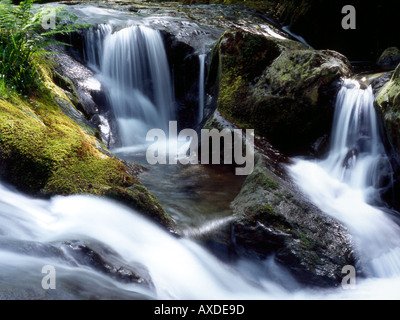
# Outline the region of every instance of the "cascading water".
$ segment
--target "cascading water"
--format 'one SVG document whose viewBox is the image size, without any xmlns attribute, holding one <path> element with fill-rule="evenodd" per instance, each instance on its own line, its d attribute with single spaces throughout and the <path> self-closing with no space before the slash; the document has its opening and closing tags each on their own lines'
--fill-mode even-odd
<svg viewBox="0 0 400 320">
<path fill-rule="evenodd" d="M 18 299 L 34 299 L 45 295 L 49 299 L 127 298 L 180 299 L 248 299 L 260 297 L 285 296 L 288 292 L 272 283 L 266 287 L 262 283 L 254 285 L 250 277 L 261 275 L 264 270 L 244 261 L 235 266 L 223 263 L 191 240 L 176 238 L 128 208 L 108 200 L 83 196 L 55 197 L 50 200 L 35 200 L 15 192 L 0 184 L 0 297 L 7 299 L 14 297 Z M 106 255 L 102 257 L 105 261 L 122 261 L 124 265 L 140 265 L 147 270 L 152 285 L 148 286 L 114 279 L 100 270 L 96 261 L 88 265 L 76 259 L 75 252 L 65 245 L 77 241 L 87 243 L 104 249 L 97 251 Z M 42 268 L 46 265 L 54 266 L 56 273 L 56 290 L 43 290 L 41 286 Z M 282 270 L 274 270 L 274 266 L 266 262 L 265 269 L 286 279 L 288 275 Z M 252 268 L 252 273 L 240 272 Z"/>
<path fill-rule="evenodd" d="M 290 170 L 298 184 L 322 210 L 344 222 L 354 236 L 361 259 L 359 264 L 370 277 L 357 282 L 355 290 L 302 288 L 282 267 L 275 264 L 273 258 L 266 261 L 241 261 L 231 264 L 222 262 L 194 241 L 172 236 L 132 210 L 109 200 L 83 196 L 55 197 L 48 200 L 35 200 L 0 184 L 0 299 L 105 299 L 109 298 L 236 299 L 263 299 L 400 298 L 400 230 L 385 213 L 369 204 L 377 201 L 381 193 L 390 187 L 390 171 L 373 110 L 373 98 L 371 89 L 361 90 L 356 82 L 347 79 L 338 97 L 331 150 L 327 159 L 320 161 L 297 160 Z M 168 70 L 159 35 L 156 31 L 141 27 L 130 27 L 113 33 L 110 25 L 104 24 L 88 33 L 85 48 L 85 59 L 98 73 L 118 122 L 123 146 L 129 146 L 142 141 L 148 128 L 163 128 L 174 115 Z M 65 245 L 75 241 L 92 245 L 105 261 L 127 266 L 140 265 L 148 274 L 151 286 L 120 281 L 101 271 L 95 263 L 83 263 L 73 254 L 77 247 Z M 43 265 L 53 265 L 57 273 L 57 290 L 44 290 L 41 286 Z M 199 98 L 199 119 L 203 109 Z M 167 188 L 178 189 L 172 181 Z M 103 12 L 89 11 L 94 16 Z M 200 81 L 203 73 L 200 69 Z"/>
<path fill-rule="evenodd" d="M 85 55 L 89 64 L 98 65 L 100 73 L 98 77 L 103 86 L 109 104 L 114 113 L 117 124 L 118 132 L 122 147 L 139 146 L 144 143 L 147 133 L 150 129 L 157 128 L 167 130 L 169 121 L 175 120 L 175 111 L 169 67 L 163 42 L 159 32 L 144 26 L 131 26 L 112 33 L 110 25 L 101 25 L 96 29 L 92 29 L 88 34 L 85 41 Z"/>
<path fill-rule="evenodd" d="M 371 85 L 366 90 L 361 89 L 358 81 L 346 79 L 344 85 L 338 95 L 333 126 L 332 139 L 329 156 L 323 164 L 324 168 L 334 176 L 354 188 L 363 189 L 366 193 L 366 200 L 373 198 L 392 186 L 391 175 L 392 175 L 390 163 L 386 155 L 382 135 L 379 129 L 377 118 L 374 108 L 374 97 Z"/>
<path fill-rule="evenodd" d="M 205 70 L 205 62 L 206 54 L 200 54 L 199 57 L 200 68 L 199 81 L 199 108 L 198 123 L 201 123 L 203 119 L 204 115 L 204 103 L 205 93 L 204 89 L 205 83 L 204 84 Z"/>
<path fill-rule="evenodd" d="M 391 167 L 384 148 L 375 111 L 373 105 L 374 99 L 372 88 L 362 89 L 356 80 L 345 80 L 344 84 L 338 95 L 333 126 L 331 147 L 327 158 L 321 161 L 314 161 L 296 160 L 296 164 L 290 167 L 290 171 L 300 187 L 322 211 L 342 221 L 349 229 L 359 250 L 360 258 L 359 267 L 368 275 L 381 278 L 400 278 L 400 227 L 382 211 L 371 205 L 379 201 L 381 192 L 391 187 Z"/>
<path fill-rule="evenodd" d="M 84 41 L 84 46 L 83 55 L 84 59 L 89 66 L 98 70 L 101 65 L 101 61 L 103 56 L 104 42 L 105 37 L 106 37 L 112 33 L 112 29 L 111 25 L 107 24 L 100 24 L 96 28 L 92 28 L 85 34 Z"/>
</svg>

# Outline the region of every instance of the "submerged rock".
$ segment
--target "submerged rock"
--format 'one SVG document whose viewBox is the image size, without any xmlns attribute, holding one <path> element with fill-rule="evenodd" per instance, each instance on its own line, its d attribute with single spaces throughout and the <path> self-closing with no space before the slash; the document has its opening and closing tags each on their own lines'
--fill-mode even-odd
<svg viewBox="0 0 400 320">
<path fill-rule="evenodd" d="M 333 111 L 332 97 L 336 97 L 341 78 L 351 75 L 351 66 L 347 58 L 336 52 L 327 50 L 323 51 L 312 50 L 297 42 L 272 38 L 241 31 L 226 31 L 215 46 L 210 74 L 214 76 L 219 86 L 218 109 L 226 118 L 240 126 L 255 129 L 256 133 L 269 139 L 273 145 L 282 151 L 290 151 L 303 150 L 319 137 L 328 132 L 332 121 Z"/>
</svg>

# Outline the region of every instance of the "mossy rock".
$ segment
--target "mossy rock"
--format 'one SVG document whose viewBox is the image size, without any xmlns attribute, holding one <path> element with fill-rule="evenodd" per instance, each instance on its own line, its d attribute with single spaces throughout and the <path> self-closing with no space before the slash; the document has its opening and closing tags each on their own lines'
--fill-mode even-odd
<svg viewBox="0 0 400 320">
<path fill-rule="evenodd" d="M 269 159 L 263 155 L 256 153 L 256 163 L 253 173 L 246 178 L 241 191 L 232 203 L 235 218 L 230 231 L 234 240 L 236 252 L 240 256 L 264 259 L 273 255 L 276 262 L 283 265 L 289 269 L 297 280 L 307 285 L 328 286 L 337 286 L 342 279 L 341 268 L 347 264 L 355 265 L 351 239 L 345 227 L 324 214 L 300 194 L 282 170 L 279 177 L 269 169 Z"/>
<path fill-rule="evenodd" d="M 7 98 L 0 96 L 0 174 L 3 179 L 13 184 L 23 192 L 39 196 L 82 194 L 91 194 L 119 199 L 141 212 L 154 218 L 165 226 L 172 229 L 173 223 L 155 198 L 142 186 L 140 181 L 129 173 L 125 164 L 108 153 L 101 141 L 85 129 L 84 124 L 76 122 L 66 114 L 66 108 L 71 113 L 78 113 L 64 91 L 54 83 L 51 75 L 51 67 L 43 66 L 42 73 L 45 80 L 45 86 L 42 92 L 32 93 L 30 97 L 23 97 L 10 92 Z"/>
<path fill-rule="evenodd" d="M 376 97 L 376 103 L 382 115 L 383 121 L 391 143 L 396 151 L 397 154 L 400 155 L 400 64 L 395 70 L 393 74 L 391 79 L 379 90 Z"/>
<path fill-rule="evenodd" d="M 333 106 L 332 97 L 336 96 L 340 79 L 351 74 L 351 64 L 342 54 L 328 50 L 320 51 L 310 49 L 298 42 L 273 38 L 238 30 L 224 32 L 214 49 L 211 67 L 211 71 L 219 85 L 218 109 L 224 117 L 241 127 L 255 129 L 256 133 L 269 139 L 278 149 L 285 151 L 301 148 L 305 148 L 329 130 L 333 115 Z"/>
<path fill-rule="evenodd" d="M 396 67 L 400 62 L 400 50 L 396 47 L 389 47 L 382 53 L 377 62 L 377 66 L 378 65 L 386 69 L 392 69 Z"/>
</svg>

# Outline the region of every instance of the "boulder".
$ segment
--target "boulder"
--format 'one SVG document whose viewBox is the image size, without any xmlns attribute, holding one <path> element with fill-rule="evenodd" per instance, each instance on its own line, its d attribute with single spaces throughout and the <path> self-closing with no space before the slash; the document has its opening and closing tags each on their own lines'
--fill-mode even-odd
<svg viewBox="0 0 400 320">
<path fill-rule="evenodd" d="M 388 132 L 389 138 L 394 148 L 399 155 L 400 153 L 400 65 L 398 65 L 389 81 L 378 90 L 376 97 L 376 103 L 382 115 L 386 130 Z"/>
<path fill-rule="evenodd" d="M 297 281 L 307 286 L 334 287 L 340 285 L 343 278 L 341 271 L 345 265 L 356 265 L 358 259 L 354 253 L 352 239 L 344 225 L 325 214 L 309 201 L 299 190 L 287 173 L 287 167 L 292 162 L 260 136 L 255 135 L 255 166 L 253 172 L 247 176 L 239 193 L 231 204 L 233 211 L 232 219 L 226 224 L 204 239 L 205 244 L 221 257 L 229 260 L 243 258 L 253 260 L 267 260 L 272 258 L 274 262 L 287 269 Z M 205 125 L 219 129 L 235 129 L 232 125 L 217 112 Z"/>
<path fill-rule="evenodd" d="M 387 148 L 390 158 L 393 170 L 393 192 L 387 200 L 392 206 L 399 210 L 400 206 L 399 202 L 400 196 L 400 63 L 392 73 L 385 73 L 382 77 L 382 82 L 377 79 L 375 88 L 376 96 L 375 104 L 382 120 L 385 132 L 387 136 L 388 144 Z M 386 80 L 390 77 L 388 81 Z"/>
<path fill-rule="evenodd" d="M 343 277 L 341 271 L 343 266 L 356 264 L 351 241 L 351 239 L 345 226 L 324 214 L 299 193 L 296 187 L 291 184 L 290 180 L 282 179 L 269 169 L 270 163 L 265 156 L 259 154 L 255 169 L 247 178 L 240 193 L 233 202 L 235 219 L 232 225 L 232 233 L 238 254 L 242 256 L 263 259 L 273 255 L 276 262 L 288 268 L 295 278 L 300 282 L 307 285 L 338 287 Z"/>
<path fill-rule="evenodd" d="M 390 47 L 385 50 L 379 58 L 377 62 L 377 65 L 382 67 L 385 69 L 394 69 L 400 62 L 400 50 L 396 47 Z"/>
<path fill-rule="evenodd" d="M 210 74 L 215 76 L 219 85 L 218 109 L 224 117 L 240 126 L 255 129 L 256 133 L 269 139 L 272 144 L 280 150 L 286 152 L 303 151 L 320 136 L 329 132 L 333 115 L 333 100 L 340 87 L 341 78 L 350 75 L 352 71 L 349 61 L 342 55 L 334 51 L 327 50 L 319 51 L 308 48 L 304 45 L 291 40 L 283 40 L 236 30 L 225 32 L 215 46 L 213 56 Z"/>
<path fill-rule="evenodd" d="M 75 91 L 67 92 L 68 87 L 61 88 L 54 82 L 52 70 L 49 66 L 41 65 L 41 70 L 46 87 L 28 97 L 13 95 L 6 99 L 0 99 L 0 176 L 3 180 L 16 186 L 20 191 L 37 196 L 48 197 L 54 195 L 90 194 L 112 198 L 123 202 L 147 216 L 151 217 L 163 226 L 173 232 L 175 226 L 174 222 L 166 213 L 157 200 L 142 184 L 134 174 L 134 170 L 111 154 L 95 134 L 95 130 L 88 125 L 83 114 L 78 110 L 69 97 Z M 73 83 L 68 81 L 68 85 L 73 89 Z"/>
</svg>

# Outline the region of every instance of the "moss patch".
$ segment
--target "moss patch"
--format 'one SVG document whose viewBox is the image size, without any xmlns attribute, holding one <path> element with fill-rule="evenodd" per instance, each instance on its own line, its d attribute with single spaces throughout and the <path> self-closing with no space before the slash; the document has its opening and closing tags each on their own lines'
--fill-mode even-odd
<svg viewBox="0 0 400 320">
<path fill-rule="evenodd" d="M 342 55 L 336 52 L 328 50 L 312 50 L 300 43 L 294 41 L 277 39 L 239 30 L 226 31 L 221 37 L 213 51 L 210 73 L 219 83 L 219 92 L 217 104 L 219 112 L 231 122 L 243 128 L 252 128 L 260 135 L 267 138 L 276 147 L 283 151 L 304 147 L 325 133 L 332 120 L 333 107 L 326 97 L 332 88 L 337 88 L 332 84 L 342 77 L 351 75 L 351 66 L 348 60 Z"/>
<path fill-rule="evenodd" d="M 104 153 L 104 147 L 96 137 L 90 134 L 79 124 L 66 115 L 65 108 L 70 108 L 70 112 L 78 112 L 64 91 L 54 84 L 50 75 L 49 66 L 45 66 L 42 70 L 47 89 L 43 92 L 32 93 L 29 97 L 21 96 L 11 92 L 0 98 L 0 175 L 24 192 L 36 195 L 43 194 L 47 195 L 92 194 L 109 197 L 120 200 L 143 213 L 155 217 L 165 225 L 172 226 L 172 222 L 154 196 L 143 187 L 138 179 L 128 173 L 127 167 L 119 160 Z M 59 101 L 63 101 L 62 107 Z"/>
<path fill-rule="evenodd" d="M 395 149 L 398 154 L 400 154 L 400 64 L 396 69 L 390 81 L 389 81 L 382 87 L 378 93 L 376 98 L 376 102 L 383 116 L 383 120 L 391 142 Z"/>
</svg>

